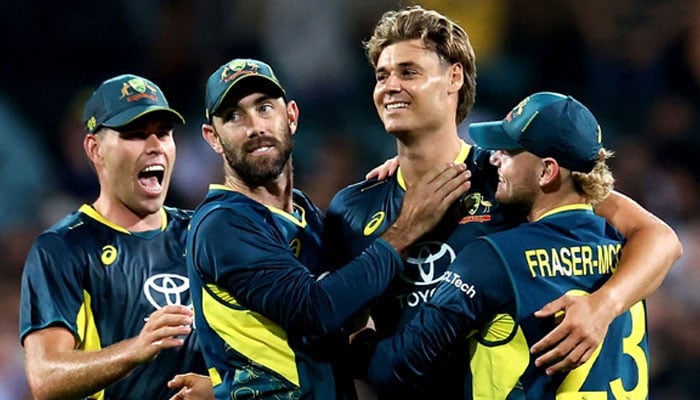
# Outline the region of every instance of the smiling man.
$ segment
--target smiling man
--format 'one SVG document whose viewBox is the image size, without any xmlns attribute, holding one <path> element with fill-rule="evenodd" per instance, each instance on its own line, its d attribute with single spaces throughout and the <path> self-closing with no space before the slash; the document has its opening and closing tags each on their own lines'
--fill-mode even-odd
<svg viewBox="0 0 700 400">
<path fill-rule="evenodd" d="M 153 82 L 135 75 L 121 75 L 101 83 L 87 103 L 83 112 L 87 134 L 84 139 L 84 150 L 94 166 L 100 185 L 100 194 L 93 204 L 86 204 L 40 235 L 29 252 L 22 277 L 20 333 L 25 352 L 27 375 L 34 398 L 147 399 L 165 399 L 176 393 L 166 385 L 176 374 L 206 371 L 193 333 L 188 281 L 184 256 L 185 238 L 191 212 L 163 206 L 177 154 L 172 132 L 174 125 L 184 123 L 182 116 L 170 107 L 162 92 Z M 202 376 L 203 381 L 211 397 L 211 384 Z"/>
</svg>

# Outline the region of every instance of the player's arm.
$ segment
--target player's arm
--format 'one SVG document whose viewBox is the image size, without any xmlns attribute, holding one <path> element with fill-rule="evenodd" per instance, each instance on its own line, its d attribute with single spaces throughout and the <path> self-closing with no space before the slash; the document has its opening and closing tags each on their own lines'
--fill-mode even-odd
<svg viewBox="0 0 700 400">
<path fill-rule="evenodd" d="M 394 335 L 379 342 L 373 351 L 367 372 L 368 380 L 381 391 L 393 391 L 399 386 L 410 387 L 433 373 L 433 364 L 450 349 L 455 342 L 464 340 L 475 329 L 513 301 L 513 295 L 511 282 L 499 257 L 493 248 L 483 240 L 477 240 L 463 249 L 450 267 L 430 300 L 419 308 L 415 316 Z M 361 358 L 366 351 L 366 343 L 352 343 L 359 348 L 356 354 Z M 469 265 L 475 262 L 478 268 L 474 268 Z M 474 260 L 474 254 L 479 254 L 478 260 Z M 362 365 L 355 359 L 353 365 Z"/>
<path fill-rule="evenodd" d="M 572 369 L 586 361 L 604 337 L 612 320 L 637 302 L 645 298 L 656 290 L 662 282 L 672 265 L 682 254 L 682 247 L 678 237 L 672 228 L 628 197 L 614 191 L 607 199 L 596 207 L 596 213 L 604 218 L 627 238 L 616 273 L 599 290 L 586 297 L 564 296 L 548 304 L 534 315 L 541 317 L 548 317 L 561 310 L 565 312 L 565 316 L 560 325 L 531 348 L 532 353 L 539 355 L 535 362 L 537 366 L 549 365 L 546 373 L 551 374 Z"/>
<path fill-rule="evenodd" d="M 168 383 L 169 388 L 174 390 L 181 389 L 168 400 L 214 400 L 213 388 L 210 378 L 207 376 L 191 373 L 186 374 L 179 374 L 174 377 Z"/>
<path fill-rule="evenodd" d="M 185 340 L 180 337 L 191 333 L 192 312 L 189 308 L 177 305 L 170 305 L 154 312 L 137 337 L 125 340 L 97 351 L 85 351 L 76 349 L 78 344 L 73 332 L 64 327 L 54 326 L 33 331 L 23 339 L 27 377 L 32 393 L 36 400 L 72 398 L 82 398 L 99 391 L 130 373 L 138 365 L 152 360 L 161 350 L 181 346 Z"/>
<path fill-rule="evenodd" d="M 190 253 L 196 269 L 209 280 L 213 280 L 240 303 L 261 314 L 283 327 L 289 333 L 303 335 L 324 335 L 335 332 L 372 299 L 381 293 L 404 266 L 400 255 L 410 244 L 434 226 L 453 202 L 468 188 L 464 165 L 445 165 L 444 168 L 435 170 L 432 176 L 408 188 L 400 215 L 389 230 L 376 240 L 359 256 L 342 267 L 319 280 L 290 252 L 288 243 L 278 240 L 276 232 L 270 232 L 270 225 L 250 216 L 254 214 L 241 209 L 219 208 L 208 213 L 189 231 L 195 246 Z M 233 238 L 229 235 L 220 235 L 222 231 L 232 232 Z"/>
</svg>

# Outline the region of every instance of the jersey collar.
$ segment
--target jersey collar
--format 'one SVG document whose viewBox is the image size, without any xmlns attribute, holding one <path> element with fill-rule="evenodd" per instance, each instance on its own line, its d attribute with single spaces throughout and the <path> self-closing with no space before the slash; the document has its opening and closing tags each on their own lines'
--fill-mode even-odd
<svg viewBox="0 0 700 400">
<path fill-rule="evenodd" d="M 461 145 L 460 150 L 454 160 L 455 163 L 464 163 L 472 147 L 472 146 L 461 140 Z M 399 185 L 405 192 L 406 186 L 401 167 L 400 165 L 397 170 L 397 180 Z"/>
</svg>

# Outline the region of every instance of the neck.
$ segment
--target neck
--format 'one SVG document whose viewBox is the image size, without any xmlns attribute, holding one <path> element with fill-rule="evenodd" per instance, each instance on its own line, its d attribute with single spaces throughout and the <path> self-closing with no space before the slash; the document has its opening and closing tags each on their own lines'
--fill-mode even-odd
<svg viewBox="0 0 700 400">
<path fill-rule="evenodd" d="M 590 204 L 586 198 L 586 197 L 576 192 L 571 192 L 569 193 L 559 193 L 545 194 L 536 200 L 527 216 L 528 221 L 532 222 L 536 221 L 546 214 L 554 209 L 575 204 Z"/>
<path fill-rule="evenodd" d="M 271 206 L 287 212 L 292 212 L 293 208 L 293 201 L 292 197 L 293 185 L 293 177 L 291 164 L 288 164 L 280 175 L 276 178 L 259 185 L 251 185 L 243 181 L 238 176 L 227 175 L 225 181 L 225 185 L 264 205 Z"/>
<path fill-rule="evenodd" d="M 397 143 L 399 162 L 402 174 L 407 185 L 409 185 L 418 180 L 440 164 L 454 161 L 460 151 L 463 142 L 458 135 L 456 126 L 451 130 L 447 130 L 430 134 L 413 135 L 409 138 L 403 137 L 397 137 Z"/>
<path fill-rule="evenodd" d="M 142 215 L 137 213 L 121 202 L 109 200 L 106 194 L 101 193 L 97 200 L 93 203 L 93 208 L 106 220 L 132 232 L 139 232 L 160 229 L 162 224 L 161 206 L 152 212 L 146 212 Z"/>
</svg>

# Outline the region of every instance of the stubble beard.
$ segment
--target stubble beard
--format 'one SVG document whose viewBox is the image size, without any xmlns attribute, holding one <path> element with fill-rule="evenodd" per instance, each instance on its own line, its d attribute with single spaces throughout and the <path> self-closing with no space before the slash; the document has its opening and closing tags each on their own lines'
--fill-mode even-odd
<svg viewBox="0 0 700 400">
<path fill-rule="evenodd" d="M 244 146 L 238 147 L 223 145 L 225 157 L 229 166 L 245 184 L 252 187 L 263 185 L 268 182 L 275 179 L 282 173 L 290 158 L 293 146 L 293 139 L 290 132 L 280 141 L 274 139 L 274 143 L 275 147 L 278 151 L 277 156 L 263 157 L 254 157 L 248 154 Z M 254 146 L 255 142 L 248 144 Z"/>
</svg>

